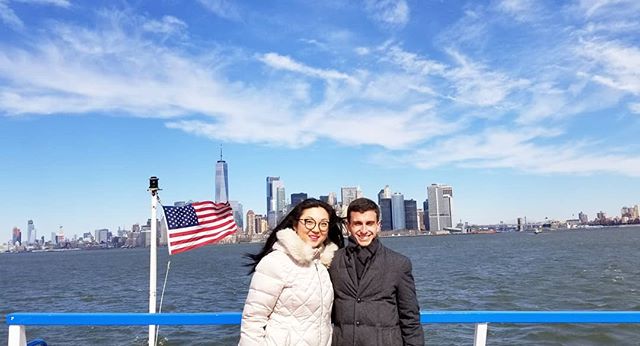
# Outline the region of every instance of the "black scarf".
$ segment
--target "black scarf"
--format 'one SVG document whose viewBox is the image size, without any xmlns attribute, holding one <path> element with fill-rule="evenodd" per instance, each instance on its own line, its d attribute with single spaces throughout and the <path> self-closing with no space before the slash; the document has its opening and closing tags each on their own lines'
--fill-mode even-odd
<svg viewBox="0 0 640 346">
<path fill-rule="evenodd" d="M 349 249 L 352 254 L 352 257 L 355 261 L 355 265 L 358 282 L 361 278 L 368 263 L 375 254 L 379 248 L 380 244 L 376 237 L 368 246 L 364 247 L 358 245 L 356 241 L 351 237 L 349 237 Z"/>
</svg>

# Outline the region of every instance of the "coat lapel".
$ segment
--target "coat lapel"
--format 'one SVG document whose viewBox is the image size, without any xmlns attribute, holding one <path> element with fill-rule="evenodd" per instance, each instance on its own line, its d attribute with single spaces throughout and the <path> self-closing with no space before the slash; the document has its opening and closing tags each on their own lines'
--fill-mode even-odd
<svg viewBox="0 0 640 346">
<path fill-rule="evenodd" d="M 354 258 L 353 254 L 352 249 L 345 249 L 345 267 L 349 277 L 348 282 L 349 282 L 348 286 L 353 289 L 354 292 L 357 292 L 358 286 L 357 274 L 356 272 Z"/>
<path fill-rule="evenodd" d="M 376 263 L 381 255 L 380 250 L 379 248 L 374 256 L 370 258 L 367 264 L 364 269 L 361 279 L 358 286 L 358 290 L 361 292 L 367 289 L 372 282 L 372 281 L 382 279 L 377 275 L 379 274 L 377 270 Z M 353 277 L 357 279 L 355 269 L 355 264 L 353 267 Z"/>
</svg>

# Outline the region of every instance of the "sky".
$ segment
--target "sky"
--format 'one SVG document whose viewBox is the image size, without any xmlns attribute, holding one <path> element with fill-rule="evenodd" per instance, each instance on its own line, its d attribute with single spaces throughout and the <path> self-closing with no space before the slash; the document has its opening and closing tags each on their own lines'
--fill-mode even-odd
<svg viewBox="0 0 640 346">
<path fill-rule="evenodd" d="M 165 0 L 148 1 L 0 0 L 0 240 L 7 241 L 14 226 L 26 230 L 27 220 L 33 219 L 39 237 L 61 229 L 69 236 L 104 228 L 129 228 L 150 218 L 149 176 L 159 177 L 161 202 L 214 199 L 215 164 L 222 151 L 229 168 L 229 195 L 247 210 L 266 212 L 266 176 L 280 176 L 287 194 L 305 192 L 314 197 L 334 192 L 339 196 L 342 186 L 359 186 L 366 197 L 374 199 L 385 185 L 422 205 L 428 184 L 439 183 L 453 186 L 454 220 L 472 224 L 513 223 L 519 216 L 531 221 L 575 219 L 581 210 L 592 219 L 599 210 L 618 217 L 622 207 L 640 204 L 640 2 L 633 0 L 538 1 L 534 0 L 456 1 L 406 0 L 285 1 Z"/>
</svg>

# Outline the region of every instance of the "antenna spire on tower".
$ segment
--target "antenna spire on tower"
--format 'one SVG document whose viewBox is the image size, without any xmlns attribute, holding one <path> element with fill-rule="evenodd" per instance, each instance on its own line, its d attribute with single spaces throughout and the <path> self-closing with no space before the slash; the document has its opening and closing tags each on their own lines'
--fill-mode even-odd
<svg viewBox="0 0 640 346">
<path fill-rule="evenodd" d="M 223 161 L 222 146 L 220 143 L 220 161 Z"/>
</svg>

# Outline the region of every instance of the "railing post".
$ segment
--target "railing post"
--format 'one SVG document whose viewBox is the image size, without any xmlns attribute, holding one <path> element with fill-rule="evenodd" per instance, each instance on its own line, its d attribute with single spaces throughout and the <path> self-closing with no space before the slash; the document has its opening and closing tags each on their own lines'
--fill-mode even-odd
<svg viewBox="0 0 640 346">
<path fill-rule="evenodd" d="M 474 346 L 485 346 L 486 344 L 487 335 L 488 329 L 488 324 L 486 323 L 478 323 L 475 325 Z"/>
<path fill-rule="evenodd" d="M 24 325 L 9 325 L 8 340 L 8 346 L 26 346 L 26 334 Z"/>
</svg>

